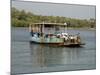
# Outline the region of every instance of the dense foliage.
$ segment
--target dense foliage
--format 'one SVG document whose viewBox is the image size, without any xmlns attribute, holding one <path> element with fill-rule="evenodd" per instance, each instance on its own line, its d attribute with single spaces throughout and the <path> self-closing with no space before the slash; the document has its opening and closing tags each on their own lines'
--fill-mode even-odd
<svg viewBox="0 0 100 75">
<path fill-rule="evenodd" d="M 24 10 L 19 11 L 18 9 L 14 8 L 12 8 L 11 11 L 11 25 L 15 27 L 26 27 L 31 23 L 37 23 L 44 22 L 42 21 L 49 23 L 47 22 L 52 23 L 65 23 L 66 22 L 69 28 L 70 27 L 76 27 L 76 28 L 80 27 L 78 28 L 82 27 L 86 27 L 91 28 L 89 27 L 94 28 L 95 28 L 95 23 L 96 25 L 95 21 L 96 23 L 95 19 L 92 18 L 88 20 L 86 19 L 78 19 L 70 18 L 59 16 L 49 16 L 35 15 L 34 13 L 28 12 L 27 12 Z"/>
</svg>

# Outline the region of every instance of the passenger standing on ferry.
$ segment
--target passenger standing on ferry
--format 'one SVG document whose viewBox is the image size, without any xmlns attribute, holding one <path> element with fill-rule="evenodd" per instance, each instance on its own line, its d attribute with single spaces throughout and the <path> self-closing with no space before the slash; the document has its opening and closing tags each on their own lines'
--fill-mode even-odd
<svg viewBox="0 0 100 75">
<path fill-rule="evenodd" d="M 34 34 L 33 36 L 33 31 L 32 29 L 30 33 L 33 38 Z"/>
</svg>

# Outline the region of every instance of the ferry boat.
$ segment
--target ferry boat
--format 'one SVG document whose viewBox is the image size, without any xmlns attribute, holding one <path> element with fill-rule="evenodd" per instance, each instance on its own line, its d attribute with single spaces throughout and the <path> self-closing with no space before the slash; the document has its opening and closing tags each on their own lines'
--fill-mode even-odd
<svg viewBox="0 0 100 75">
<path fill-rule="evenodd" d="M 82 43 L 81 39 L 79 35 L 80 34 L 74 35 L 72 35 L 65 32 L 67 29 L 67 25 L 65 22 L 64 24 L 60 23 L 46 23 L 42 22 L 44 23 L 33 23 L 29 25 L 29 29 L 31 37 L 30 38 L 30 42 L 33 43 L 45 45 L 55 46 L 59 46 L 72 47 L 78 47 L 84 45 L 84 43 Z"/>
</svg>

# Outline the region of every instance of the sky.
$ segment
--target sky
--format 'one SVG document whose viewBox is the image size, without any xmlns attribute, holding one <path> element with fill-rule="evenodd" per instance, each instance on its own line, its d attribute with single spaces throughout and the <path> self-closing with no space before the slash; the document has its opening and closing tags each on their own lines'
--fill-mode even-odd
<svg viewBox="0 0 100 75">
<path fill-rule="evenodd" d="M 37 15 L 50 16 L 60 16 L 72 18 L 84 19 L 88 19 L 92 18 L 96 19 L 95 18 L 96 14 L 95 16 L 96 10 L 95 12 L 96 7 L 91 5 L 82 5 L 68 4 L 63 4 L 51 3 L 37 2 L 32 1 L 34 2 L 29 1 L 31 2 L 27 1 L 12 1 L 12 7 L 14 7 L 18 9 L 19 10 L 23 10 L 23 9 L 28 12 L 31 12 Z"/>
</svg>

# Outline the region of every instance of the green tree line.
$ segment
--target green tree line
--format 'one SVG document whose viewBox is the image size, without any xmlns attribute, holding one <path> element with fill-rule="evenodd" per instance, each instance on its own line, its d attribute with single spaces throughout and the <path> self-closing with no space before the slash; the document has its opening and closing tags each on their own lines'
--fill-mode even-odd
<svg viewBox="0 0 100 75">
<path fill-rule="evenodd" d="M 86 27 L 91 28 L 89 27 L 94 28 L 95 28 L 96 24 L 96 20 L 92 18 L 88 19 L 89 20 L 85 19 L 78 19 L 65 17 L 59 16 L 47 16 L 37 15 L 33 13 L 29 12 L 27 12 L 24 10 L 20 10 L 20 11 L 17 9 L 13 7 L 11 9 L 11 25 L 14 27 L 29 27 L 27 26 L 31 23 L 40 23 L 44 21 L 44 22 L 51 23 L 65 23 L 66 22 L 68 26 L 68 27 L 72 27 L 76 28 L 74 27 L 79 28 Z"/>
</svg>

